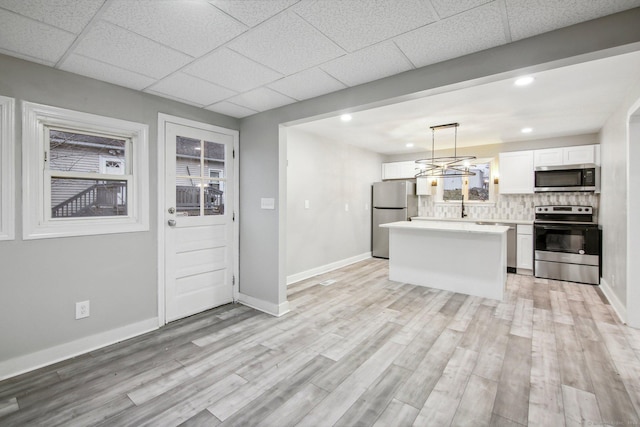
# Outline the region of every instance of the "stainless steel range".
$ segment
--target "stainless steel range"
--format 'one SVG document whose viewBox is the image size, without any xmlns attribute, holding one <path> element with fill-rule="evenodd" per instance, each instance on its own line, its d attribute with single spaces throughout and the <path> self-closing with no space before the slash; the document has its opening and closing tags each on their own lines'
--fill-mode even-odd
<svg viewBox="0 0 640 427">
<path fill-rule="evenodd" d="M 593 208 L 589 206 L 536 206 L 535 211 L 534 232 L 535 236 L 534 245 L 534 275 L 537 277 L 591 284 L 599 284 L 600 274 L 600 231 L 597 224 L 593 222 Z"/>
</svg>

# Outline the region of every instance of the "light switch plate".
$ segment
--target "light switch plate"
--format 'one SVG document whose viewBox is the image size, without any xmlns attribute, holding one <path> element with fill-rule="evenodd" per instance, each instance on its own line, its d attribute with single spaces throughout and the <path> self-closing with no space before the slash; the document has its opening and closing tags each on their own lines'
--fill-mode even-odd
<svg viewBox="0 0 640 427">
<path fill-rule="evenodd" d="M 304 207 L 305 209 L 309 209 L 310 208 L 310 204 L 309 200 L 305 200 L 304 203 Z"/>
<path fill-rule="evenodd" d="M 275 199 L 273 198 L 261 198 L 261 209 L 265 209 L 274 210 L 275 208 Z"/>
</svg>

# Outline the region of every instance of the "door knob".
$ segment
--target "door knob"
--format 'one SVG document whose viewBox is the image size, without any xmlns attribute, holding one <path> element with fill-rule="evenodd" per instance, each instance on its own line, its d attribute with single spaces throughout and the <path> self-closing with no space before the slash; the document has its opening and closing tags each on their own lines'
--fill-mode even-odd
<svg viewBox="0 0 640 427">
<path fill-rule="evenodd" d="M 175 226 L 176 224 L 176 220 L 170 219 L 172 220 L 168 220 L 168 225 L 171 226 Z"/>
</svg>

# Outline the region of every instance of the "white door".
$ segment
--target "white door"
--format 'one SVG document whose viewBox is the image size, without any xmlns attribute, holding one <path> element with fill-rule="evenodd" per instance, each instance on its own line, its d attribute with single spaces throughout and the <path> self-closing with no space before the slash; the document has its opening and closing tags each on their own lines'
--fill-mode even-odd
<svg viewBox="0 0 640 427">
<path fill-rule="evenodd" d="M 233 288 L 234 234 L 233 230 L 234 202 L 234 163 L 233 159 L 234 137 L 232 133 L 219 132 L 166 122 L 165 129 L 165 214 L 164 219 L 165 241 L 165 314 L 167 322 L 191 315 L 233 301 Z M 216 170 L 221 172 L 213 177 L 209 170 Z"/>
</svg>

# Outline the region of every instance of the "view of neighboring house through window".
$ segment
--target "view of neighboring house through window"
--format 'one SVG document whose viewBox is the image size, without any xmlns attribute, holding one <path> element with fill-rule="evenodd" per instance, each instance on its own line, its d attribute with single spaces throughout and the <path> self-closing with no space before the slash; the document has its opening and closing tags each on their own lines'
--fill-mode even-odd
<svg viewBox="0 0 640 427">
<path fill-rule="evenodd" d="M 149 215 L 148 166 L 148 125 L 28 102 L 23 102 L 23 192 L 24 198 L 23 221 L 23 238 L 28 239 L 128 232 L 148 230 Z"/>
<path fill-rule="evenodd" d="M 490 189 L 489 185 L 491 172 L 491 161 L 482 160 L 482 163 L 479 162 L 470 166 L 468 170 L 476 175 L 468 176 L 454 176 L 441 178 L 442 186 L 442 201 L 454 201 L 461 200 L 463 195 L 465 201 L 481 201 L 479 202 L 489 201 L 490 197 Z M 452 170 L 452 175 L 456 172 Z"/>
<path fill-rule="evenodd" d="M 176 209 L 179 216 L 195 216 L 218 215 L 224 214 L 225 148 L 224 144 L 178 136 L 176 143 Z"/>
<path fill-rule="evenodd" d="M 130 145 L 130 140 L 113 138 L 76 131 L 47 128 L 49 143 L 48 173 L 50 177 L 51 218 L 107 216 L 116 216 L 127 215 L 127 193 L 128 183 L 131 178 L 126 160 Z"/>
</svg>

